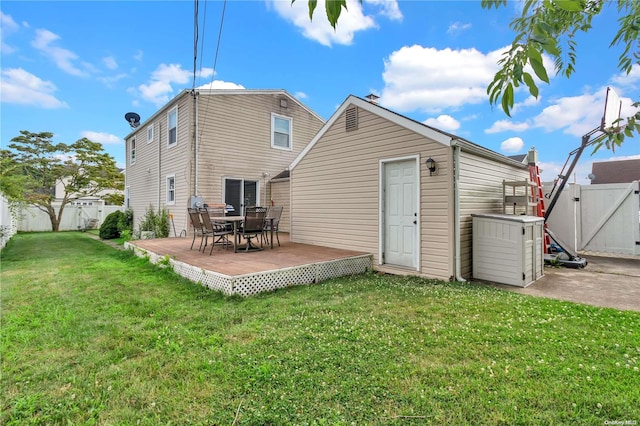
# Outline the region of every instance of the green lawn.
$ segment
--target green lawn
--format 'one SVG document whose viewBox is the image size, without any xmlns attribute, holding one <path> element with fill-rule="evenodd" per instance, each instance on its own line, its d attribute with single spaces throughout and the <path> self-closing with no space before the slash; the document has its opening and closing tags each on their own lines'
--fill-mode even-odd
<svg viewBox="0 0 640 426">
<path fill-rule="evenodd" d="M 79 232 L 18 234 L 2 252 L 1 289 L 2 412 L 0 424 L 218 425 L 389 424 L 515 425 L 586 424 L 600 425 L 615 421 L 640 421 L 640 314 L 524 296 L 483 286 L 371 274 L 333 280 L 317 285 L 293 288 L 245 299 L 220 295 Z"/>
</svg>

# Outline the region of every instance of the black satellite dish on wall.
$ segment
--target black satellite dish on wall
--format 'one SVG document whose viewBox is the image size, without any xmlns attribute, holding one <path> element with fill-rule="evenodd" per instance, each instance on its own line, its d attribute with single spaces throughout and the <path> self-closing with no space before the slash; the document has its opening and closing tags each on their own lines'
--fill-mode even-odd
<svg viewBox="0 0 640 426">
<path fill-rule="evenodd" d="M 133 130 L 134 129 L 140 126 L 140 115 L 134 112 L 129 112 L 125 114 L 125 118 Z"/>
</svg>

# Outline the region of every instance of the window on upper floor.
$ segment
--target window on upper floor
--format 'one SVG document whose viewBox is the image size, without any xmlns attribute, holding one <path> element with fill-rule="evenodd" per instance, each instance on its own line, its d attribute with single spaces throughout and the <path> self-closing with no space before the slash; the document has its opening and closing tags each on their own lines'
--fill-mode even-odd
<svg viewBox="0 0 640 426">
<path fill-rule="evenodd" d="M 152 123 L 148 128 L 147 131 L 147 141 L 148 143 L 153 141 L 154 137 L 154 127 Z"/>
<path fill-rule="evenodd" d="M 130 162 L 131 164 L 135 164 L 136 160 L 136 140 L 134 137 L 130 142 Z"/>
<path fill-rule="evenodd" d="M 291 136 L 292 132 L 292 119 L 289 117 L 282 116 L 272 113 L 271 138 L 271 147 L 279 149 L 290 150 L 292 149 L 292 140 Z"/>
<path fill-rule="evenodd" d="M 169 111 L 167 121 L 168 119 L 168 146 L 173 146 L 177 144 L 177 123 L 178 115 L 177 108 L 175 108 Z"/>
<path fill-rule="evenodd" d="M 172 205 L 175 204 L 175 175 L 167 175 L 166 180 L 167 190 L 166 201 L 168 205 Z"/>
</svg>

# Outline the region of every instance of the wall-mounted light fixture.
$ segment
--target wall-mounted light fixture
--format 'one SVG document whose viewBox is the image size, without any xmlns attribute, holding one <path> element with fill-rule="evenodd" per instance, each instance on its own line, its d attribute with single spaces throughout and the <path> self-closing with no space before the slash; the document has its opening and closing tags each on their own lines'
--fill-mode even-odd
<svg viewBox="0 0 640 426">
<path fill-rule="evenodd" d="M 430 156 L 425 162 L 426 166 L 428 169 L 431 177 L 433 174 L 436 170 L 436 162 Z"/>
</svg>

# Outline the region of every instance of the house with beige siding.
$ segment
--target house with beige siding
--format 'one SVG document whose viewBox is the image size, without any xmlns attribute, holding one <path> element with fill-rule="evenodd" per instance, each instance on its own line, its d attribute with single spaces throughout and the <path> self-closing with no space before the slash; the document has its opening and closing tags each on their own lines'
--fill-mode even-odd
<svg viewBox="0 0 640 426">
<path fill-rule="evenodd" d="M 470 278 L 472 271 L 472 213 L 503 213 L 503 181 L 521 181 L 529 178 L 528 165 L 492 151 L 449 133 L 430 127 L 355 96 L 349 96 L 289 167 L 291 188 L 290 241 L 361 251 L 374 254 L 374 265 L 378 270 L 444 279 Z"/>
<path fill-rule="evenodd" d="M 186 209 L 196 202 L 209 204 L 225 203 L 234 207 L 232 214 L 242 215 L 246 206 L 255 205 L 263 206 L 280 205 L 284 207 L 281 230 L 288 231 L 289 217 L 289 179 L 280 177 L 276 179 L 302 151 L 325 122 L 322 118 L 284 90 L 184 90 L 126 136 L 126 164 L 125 205 L 134 211 L 134 228 L 151 205 L 155 210 L 166 207 L 172 215 L 177 236 L 183 231 L 191 232 Z"/>
</svg>

